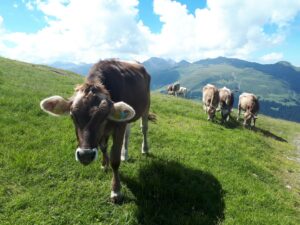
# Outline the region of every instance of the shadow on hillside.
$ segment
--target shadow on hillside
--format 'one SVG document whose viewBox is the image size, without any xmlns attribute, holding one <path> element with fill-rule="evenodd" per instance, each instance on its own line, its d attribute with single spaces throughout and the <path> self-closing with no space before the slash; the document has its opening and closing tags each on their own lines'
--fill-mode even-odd
<svg viewBox="0 0 300 225">
<path fill-rule="evenodd" d="M 224 220 L 224 209 L 225 205 L 223 197 L 224 193 L 221 185 L 216 178 L 212 175 L 203 171 L 190 169 L 183 166 L 176 162 L 159 160 L 156 160 L 140 169 L 139 175 L 137 179 L 133 179 L 123 176 L 122 180 L 136 197 L 136 204 L 138 205 L 137 218 L 139 224 L 153 224 L 157 225 L 162 224 L 166 225 L 170 224 L 174 225 L 185 224 L 202 225 L 218 224 Z"/>
<path fill-rule="evenodd" d="M 226 128 L 230 129 L 234 129 L 241 126 L 240 122 L 236 120 L 236 118 L 230 115 L 230 117 L 229 121 L 224 121 L 222 124 L 221 118 L 218 117 L 218 118 L 214 120 L 214 122 L 220 125 L 225 127 Z"/>
<path fill-rule="evenodd" d="M 270 131 L 255 127 L 251 129 L 255 132 L 257 132 L 262 133 L 264 136 L 269 137 L 281 142 L 288 142 L 287 140 L 272 133 Z"/>
</svg>

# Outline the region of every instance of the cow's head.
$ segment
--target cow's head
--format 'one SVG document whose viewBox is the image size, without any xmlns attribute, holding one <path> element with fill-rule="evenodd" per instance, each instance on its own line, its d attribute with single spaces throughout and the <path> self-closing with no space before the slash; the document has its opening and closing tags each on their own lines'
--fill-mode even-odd
<svg viewBox="0 0 300 225">
<path fill-rule="evenodd" d="M 257 116 L 252 113 L 251 111 L 247 110 L 244 114 L 244 120 L 243 125 L 246 126 L 250 126 L 251 124 L 252 119 L 255 120 L 257 119 Z"/>
<path fill-rule="evenodd" d="M 78 142 L 78 148 L 76 149 L 75 156 L 78 161 L 85 165 L 90 163 L 97 158 L 98 149 L 97 149 L 99 142 L 105 131 L 105 126 L 108 120 L 118 122 L 126 122 L 132 119 L 135 115 L 134 109 L 126 103 L 122 102 L 113 103 L 110 99 L 109 93 L 106 90 L 102 85 L 88 84 L 84 84 L 76 88 L 75 94 L 71 99 L 67 100 L 59 96 L 53 96 L 45 99 L 40 103 L 41 109 L 52 115 L 57 116 L 69 114 L 73 121 Z"/>
<path fill-rule="evenodd" d="M 216 107 L 215 107 L 211 105 L 209 106 L 208 107 L 208 111 L 207 109 L 208 117 L 209 117 L 208 120 L 213 120 L 215 116 L 216 111 Z"/>
<path fill-rule="evenodd" d="M 231 111 L 229 107 L 227 107 L 225 106 L 221 108 L 221 115 L 223 120 L 224 120 L 228 119 Z"/>
</svg>

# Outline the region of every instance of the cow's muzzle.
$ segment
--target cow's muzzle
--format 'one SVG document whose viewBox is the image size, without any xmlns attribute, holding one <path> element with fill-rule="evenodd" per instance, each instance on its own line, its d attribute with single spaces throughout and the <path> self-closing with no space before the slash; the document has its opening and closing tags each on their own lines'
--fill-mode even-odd
<svg viewBox="0 0 300 225">
<path fill-rule="evenodd" d="M 98 155 L 98 151 L 97 148 L 89 149 L 85 149 L 77 148 L 75 154 L 76 161 L 78 161 L 84 165 L 88 165 L 89 164 L 93 161 L 97 159 Z"/>
</svg>

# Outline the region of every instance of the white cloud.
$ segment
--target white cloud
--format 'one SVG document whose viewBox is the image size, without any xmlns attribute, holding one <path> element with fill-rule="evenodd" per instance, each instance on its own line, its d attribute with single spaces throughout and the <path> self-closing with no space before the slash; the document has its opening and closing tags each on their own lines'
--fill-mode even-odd
<svg viewBox="0 0 300 225">
<path fill-rule="evenodd" d="M 142 53 L 147 51 L 145 36 L 143 33 L 149 33 L 149 30 L 136 20 L 138 0 L 89 0 L 88 5 L 86 1 L 76 0 L 65 1 L 61 0 L 54 0 L 52 1 L 35 1 L 34 5 L 37 9 L 42 11 L 48 19 L 48 25 L 36 33 L 32 34 L 22 33 L 6 33 L 4 36 L 0 37 L 0 41 L 9 41 L 15 43 L 15 47 L 11 48 L 0 49 L 0 54 L 26 61 L 44 63 L 56 61 L 89 62 L 94 62 L 101 58 L 115 57 L 126 58 L 138 58 Z"/>
<path fill-rule="evenodd" d="M 13 6 L 14 8 L 18 8 L 18 4 L 16 3 L 14 3 Z"/>
<path fill-rule="evenodd" d="M 266 63 L 272 63 L 277 62 L 283 59 L 283 54 L 281 53 L 273 52 L 268 54 L 267 54 L 261 57 L 260 56 L 260 60 Z"/>
<path fill-rule="evenodd" d="M 195 10 L 194 14 L 189 13 L 186 6 L 174 0 L 154 0 L 154 11 L 159 17 L 163 25 L 160 34 L 152 33 L 148 27 L 138 20 L 138 0 L 91 0 L 87 1 L 77 0 L 34 0 L 26 1 L 22 0 L 28 10 L 38 10 L 43 13 L 48 24 L 44 28 L 33 34 L 4 32 L 0 37 L 0 55 L 32 62 L 45 63 L 56 61 L 89 62 L 94 62 L 100 58 L 118 57 L 123 58 L 133 58 L 142 60 L 150 56 L 158 56 L 179 60 L 184 59 L 192 61 L 202 58 L 222 56 L 237 57 L 247 59 L 252 53 L 261 48 L 270 48 L 284 42 L 290 23 L 300 11 L 300 0 L 283 1 L 267 0 L 263 1 L 259 0 L 246 1 L 234 0 L 207 0 L 207 8 Z M 264 31 L 264 25 L 273 25 L 277 29 L 270 34 Z M 10 47 L 3 45 L 8 42 L 13 43 Z M 0 33 L 1 31 L 1 17 L 0 19 Z"/>
<path fill-rule="evenodd" d="M 154 12 L 159 16 L 161 21 L 164 23 L 160 34 L 155 37 L 155 42 L 151 47 L 156 54 L 177 59 L 185 59 L 194 60 L 207 57 L 215 57 L 221 55 L 243 58 L 247 58 L 252 53 L 256 50 L 262 47 L 271 47 L 284 41 L 289 23 L 297 14 L 300 10 L 300 1 L 296 0 L 276 2 L 268 0 L 262 2 L 259 0 L 246 1 L 234 0 L 207 0 L 207 8 L 203 9 L 197 9 L 194 15 L 189 13 L 186 6 L 175 1 L 169 0 L 154 0 Z M 273 24 L 278 27 L 277 31 L 271 34 L 263 31 L 266 24 Z"/>
<path fill-rule="evenodd" d="M 25 5 L 26 8 L 31 11 L 34 10 L 34 6 L 33 2 L 29 1 L 25 3 L 25 2 L 26 1 L 21 1 L 26 4 Z"/>
</svg>

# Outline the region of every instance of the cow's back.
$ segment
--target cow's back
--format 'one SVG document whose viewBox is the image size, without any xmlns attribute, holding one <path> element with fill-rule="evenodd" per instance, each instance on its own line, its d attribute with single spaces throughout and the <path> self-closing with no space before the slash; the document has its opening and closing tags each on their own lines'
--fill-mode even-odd
<svg viewBox="0 0 300 225">
<path fill-rule="evenodd" d="M 251 109 L 252 114 L 253 113 L 257 113 L 259 110 L 259 104 L 258 99 L 254 94 L 250 93 L 244 93 L 240 95 L 239 100 L 239 106 L 244 110 Z"/>
<path fill-rule="evenodd" d="M 219 92 L 217 88 L 213 85 L 207 84 L 209 85 L 204 86 L 203 89 L 203 103 L 206 105 L 210 105 L 212 100 L 212 105 L 216 107 L 218 107 L 217 106 L 219 102 Z"/>
<path fill-rule="evenodd" d="M 233 93 L 227 88 L 223 88 L 219 89 L 219 100 L 221 105 L 226 105 L 230 107 L 233 107 L 234 99 Z"/>
<path fill-rule="evenodd" d="M 99 79 L 108 91 L 113 102 L 117 102 L 122 101 L 128 104 L 133 107 L 136 113 L 135 119 L 139 118 L 145 111 L 149 107 L 150 101 L 150 76 L 142 65 L 138 63 L 133 63 L 125 62 L 114 60 L 105 60 L 99 62 L 93 66 L 88 75 L 87 80 L 92 80 Z"/>
</svg>

